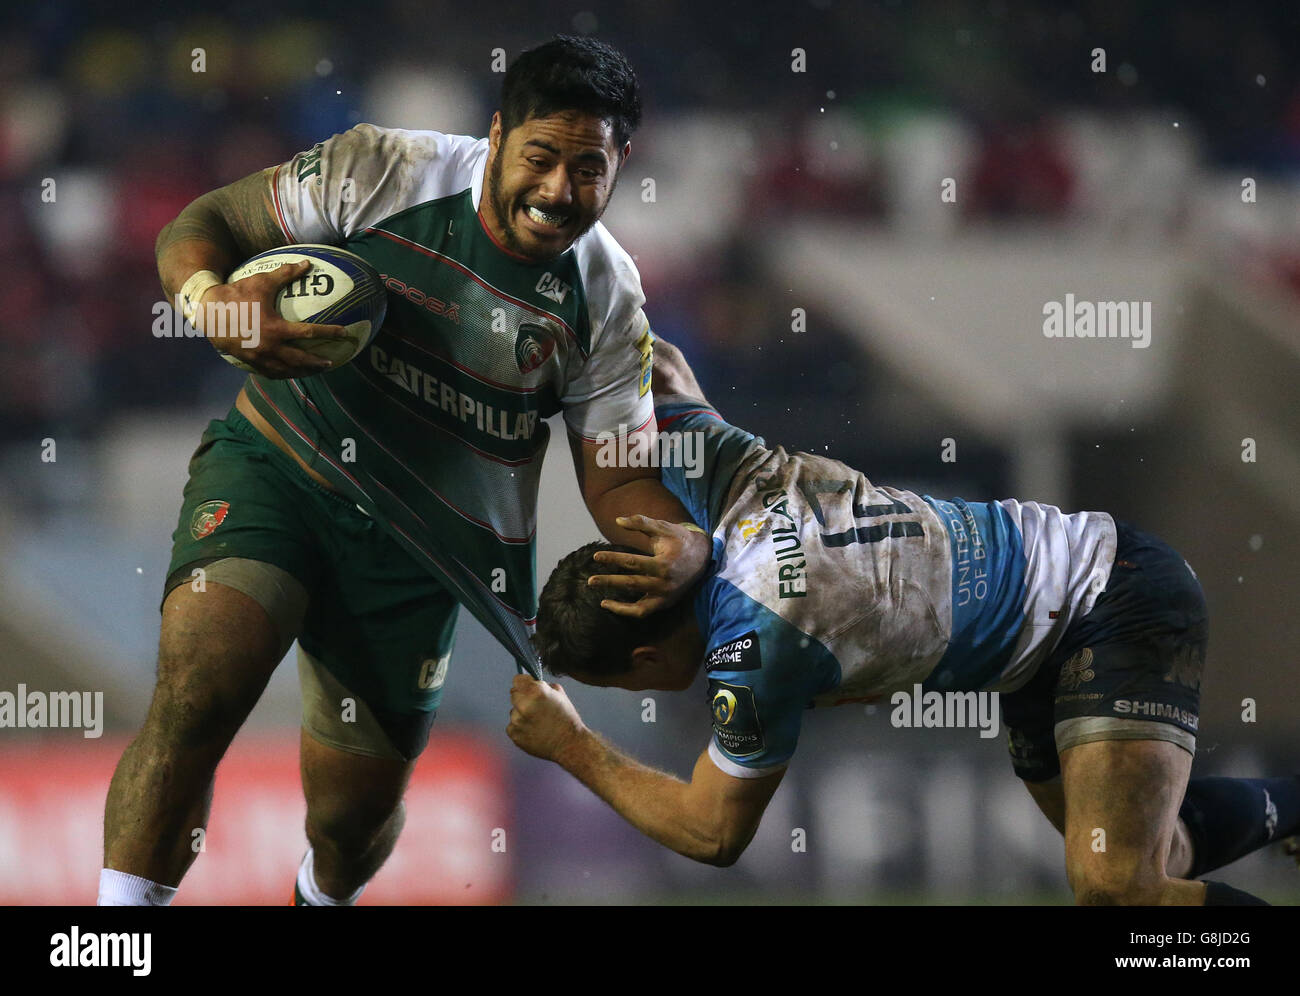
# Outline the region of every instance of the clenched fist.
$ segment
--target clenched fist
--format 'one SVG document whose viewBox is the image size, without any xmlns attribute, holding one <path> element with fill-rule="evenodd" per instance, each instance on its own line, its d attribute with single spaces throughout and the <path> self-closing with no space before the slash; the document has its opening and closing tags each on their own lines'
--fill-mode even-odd
<svg viewBox="0 0 1300 996">
<path fill-rule="evenodd" d="M 562 753 L 578 741 L 587 731 L 578 713 L 559 684 L 539 681 L 527 675 L 520 674 L 514 677 L 511 688 L 511 710 L 507 733 L 514 743 L 529 754 L 547 760 L 558 761 Z"/>
</svg>

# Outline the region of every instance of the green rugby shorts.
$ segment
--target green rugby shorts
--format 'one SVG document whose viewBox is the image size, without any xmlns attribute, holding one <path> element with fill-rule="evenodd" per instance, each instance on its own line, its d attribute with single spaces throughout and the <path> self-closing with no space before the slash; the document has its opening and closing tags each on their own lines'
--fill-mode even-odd
<svg viewBox="0 0 1300 996">
<path fill-rule="evenodd" d="M 423 750 L 440 699 L 454 640 L 459 606 L 455 598 L 359 507 L 315 482 L 232 407 L 225 419 L 210 422 L 191 460 L 163 598 L 179 585 L 225 584 L 245 592 L 263 607 L 280 632 L 284 652 L 295 637 L 300 644 L 305 728 L 319 740 L 351 752 L 411 760 Z"/>
</svg>

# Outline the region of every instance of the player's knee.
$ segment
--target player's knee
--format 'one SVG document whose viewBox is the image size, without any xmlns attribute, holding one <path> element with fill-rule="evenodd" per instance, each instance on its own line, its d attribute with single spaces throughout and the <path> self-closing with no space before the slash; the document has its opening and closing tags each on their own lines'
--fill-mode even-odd
<svg viewBox="0 0 1300 996">
<path fill-rule="evenodd" d="M 223 751 L 239 728 L 243 715 L 237 717 L 216 697 L 199 695 L 190 690 L 160 684 L 155 690 L 154 698 L 141 733 L 160 750 L 192 750 L 210 748 L 216 751 Z"/>
<path fill-rule="evenodd" d="M 191 658 L 182 659 L 164 652 L 159 656 L 158 679 L 143 732 L 161 742 L 179 748 L 196 748 L 211 746 L 224 750 L 255 703 L 259 691 L 243 694 L 212 678 L 220 664 Z"/>
<path fill-rule="evenodd" d="M 1075 893 L 1076 904 L 1083 906 L 1150 906 L 1159 905 L 1163 890 L 1157 885 L 1143 887 L 1137 883 L 1104 883 L 1093 886 L 1085 886 L 1082 890 Z"/>
<path fill-rule="evenodd" d="M 405 805 L 400 799 L 391 805 L 373 803 L 357 805 L 336 795 L 320 800 L 309 800 L 306 826 L 307 838 L 314 848 L 328 848 L 343 854 L 358 856 L 369 850 L 380 837 L 397 837 L 405 821 Z"/>
<path fill-rule="evenodd" d="M 1075 866 L 1068 869 L 1068 876 L 1077 905 L 1158 905 L 1163 892 L 1164 874 L 1154 861 L 1128 860 L 1116 855 L 1114 860 L 1090 861 L 1081 867 Z"/>
</svg>

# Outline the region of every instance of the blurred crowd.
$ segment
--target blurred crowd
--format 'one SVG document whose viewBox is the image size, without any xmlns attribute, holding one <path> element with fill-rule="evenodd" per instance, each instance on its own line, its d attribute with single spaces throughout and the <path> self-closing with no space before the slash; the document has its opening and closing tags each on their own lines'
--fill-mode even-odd
<svg viewBox="0 0 1300 996">
<path fill-rule="evenodd" d="M 1294 175 L 1300 168 L 1300 66 L 1294 52 L 1298 14 L 1293 4 L 1088 2 L 1067 13 L 1051 2 L 850 3 L 827 0 L 703 4 L 678 0 L 604 6 L 537 0 L 456 4 L 442 0 L 374 0 L 366 5 L 320 0 L 291 14 L 247 2 L 199 11 L 150 0 L 104 6 L 49 0 L 0 17 L 0 251 L 0 445 L 53 435 L 92 436 L 116 410 L 179 406 L 232 396 L 240 375 L 183 342 L 170 349 L 146 348 L 159 291 L 152 248 L 159 229 L 196 195 L 290 156 L 357 121 L 484 135 L 501 78 L 490 69 L 496 48 L 509 58 L 556 31 L 599 34 L 627 51 L 643 82 L 647 120 L 694 111 L 763 115 L 769 126 L 751 165 L 735 173 L 749 205 L 763 219 L 799 212 L 880 219 L 901 208 L 888 171 L 850 153 L 824 163 L 826 108 L 858 124 L 862 143 L 883 124 L 939 111 L 960 123 L 970 147 L 961 216 L 982 219 L 1066 216 L 1082 196 L 1080 165 L 1054 127 L 1053 112 L 1066 106 L 1117 117 L 1166 108 L 1195 126 L 1206 162 L 1248 165 L 1260 175 Z M 818 342 L 790 345 L 779 364 L 757 362 L 757 347 L 788 335 L 788 308 L 773 300 L 741 230 L 724 234 L 704 268 L 688 254 L 647 267 L 650 318 L 666 335 L 689 341 L 707 387 L 741 407 L 801 413 L 800 429 L 851 457 L 853 429 L 837 416 L 816 425 L 815 411 L 848 411 L 871 383 L 871 369 L 826 321 L 812 323 Z M 1105 48 L 1106 72 L 1091 72 L 1093 48 Z M 847 362 L 829 374 L 822 359 L 830 349 Z"/>
</svg>

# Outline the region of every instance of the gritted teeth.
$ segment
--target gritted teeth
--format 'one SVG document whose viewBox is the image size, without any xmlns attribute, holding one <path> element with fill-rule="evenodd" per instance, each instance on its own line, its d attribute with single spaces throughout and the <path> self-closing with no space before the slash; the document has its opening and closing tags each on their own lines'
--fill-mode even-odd
<svg viewBox="0 0 1300 996">
<path fill-rule="evenodd" d="M 529 204 L 526 209 L 530 218 L 538 223 L 557 228 L 561 227 L 568 222 L 567 216 L 560 214 L 554 214 L 541 210 Z"/>
</svg>

